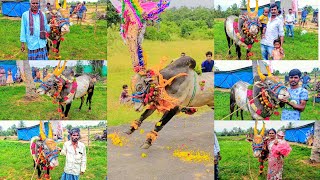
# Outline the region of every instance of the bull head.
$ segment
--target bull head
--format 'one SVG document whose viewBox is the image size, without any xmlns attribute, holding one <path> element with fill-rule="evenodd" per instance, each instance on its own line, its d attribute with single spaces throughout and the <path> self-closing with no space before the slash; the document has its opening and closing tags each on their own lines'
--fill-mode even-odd
<svg viewBox="0 0 320 180">
<path fill-rule="evenodd" d="M 276 102 L 278 103 L 281 100 L 289 99 L 290 97 L 290 95 L 287 89 L 283 84 L 283 83 L 279 81 L 276 77 L 273 76 L 268 65 L 267 67 L 266 65 L 267 73 L 269 75 L 265 76 L 261 71 L 260 66 L 257 66 L 257 72 L 261 80 L 261 81 L 256 83 L 256 85 L 260 88 L 265 88 L 268 92 L 269 96 Z"/>
<path fill-rule="evenodd" d="M 49 127 L 48 138 L 46 135 L 44 131 L 43 124 L 40 120 L 39 130 L 40 134 L 40 140 L 36 141 L 35 152 L 36 153 L 35 156 L 36 157 L 43 163 L 45 162 L 46 163 L 41 165 L 48 165 L 52 168 L 56 167 L 59 165 L 58 158 L 58 148 L 57 143 L 53 140 L 53 136 L 52 127 L 51 123 L 49 123 Z"/>
<path fill-rule="evenodd" d="M 256 158 L 260 157 L 264 146 L 264 138 L 265 128 L 265 124 L 263 121 L 263 127 L 259 135 L 259 132 L 258 134 L 257 125 L 257 120 L 255 123 L 254 132 L 253 140 L 252 138 L 248 138 L 247 141 L 252 142 L 253 156 Z"/>
<path fill-rule="evenodd" d="M 258 12 L 258 0 L 256 0 L 256 4 L 254 12 L 251 11 L 250 6 L 250 0 L 248 0 L 247 6 L 248 16 L 247 21 L 247 25 L 246 25 L 249 31 L 249 34 L 253 36 L 256 36 L 259 32 L 259 28 L 260 24 L 259 23 L 257 14 Z"/>
<path fill-rule="evenodd" d="M 44 81 L 37 90 L 36 92 L 40 95 L 47 94 L 47 95 L 52 97 L 57 90 L 58 88 L 58 83 L 60 82 L 58 78 L 61 75 L 65 68 L 67 61 L 64 61 L 64 62 L 61 68 L 60 66 L 61 62 L 60 60 L 57 66 L 54 70 L 52 74 L 48 74 L 47 77 L 44 78 Z"/>
<path fill-rule="evenodd" d="M 58 17 L 58 23 L 61 36 L 62 36 L 70 32 L 70 27 L 69 12 L 67 8 L 67 0 L 64 0 L 62 7 L 59 5 L 59 1 L 57 0 L 55 0 L 56 9 L 60 12 L 59 13 L 55 12 L 54 14 Z"/>
</svg>

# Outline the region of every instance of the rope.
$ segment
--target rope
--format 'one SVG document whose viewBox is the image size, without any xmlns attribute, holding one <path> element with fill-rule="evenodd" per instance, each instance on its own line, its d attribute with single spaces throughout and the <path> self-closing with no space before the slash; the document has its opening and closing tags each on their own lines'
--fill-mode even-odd
<svg viewBox="0 0 320 180">
<path fill-rule="evenodd" d="M 233 39 L 233 43 L 228 50 L 227 53 L 231 50 L 232 46 L 236 43 L 235 42 Z M 227 59 L 227 56 L 230 54 L 227 54 L 224 59 Z"/>
<path fill-rule="evenodd" d="M 235 111 L 232 113 L 231 113 L 220 120 L 224 120 L 238 111 L 244 107 L 248 105 L 246 104 L 240 107 Z M 252 100 L 256 99 L 259 95 L 260 97 L 260 94 L 259 94 L 252 99 Z"/>
<path fill-rule="evenodd" d="M 35 166 L 31 179 L 32 180 L 34 176 L 36 168 L 37 168 L 39 159 L 40 158 L 40 154 L 39 154 L 37 159 L 36 162 Z"/>
<path fill-rule="evenodd" d="M 185 107 L 188 107 L 191 103 L 193 100 L 195 96 L 196 90 L 196 72 L 194 72 L 194 87 L 192 96 L 187 106 Z"/>
<path fill-rule="evenodd" d="M 250 154 L 251 150 L 249 146 L 248 157 L 249 171 L 250 179 L 253 180 L 253 178 L 251 172 L 251 167 Z"/>
</svg>

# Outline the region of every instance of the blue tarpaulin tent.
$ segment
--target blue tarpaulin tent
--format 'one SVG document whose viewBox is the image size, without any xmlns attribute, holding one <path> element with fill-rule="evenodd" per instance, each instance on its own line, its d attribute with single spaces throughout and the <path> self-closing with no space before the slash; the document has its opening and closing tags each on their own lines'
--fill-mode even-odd
<svg viewBox="0 0 320 180">
<path fill-rule="evenodd" d="M 11 69 L 12 75 L 14 81 L 16 80 L 15 75 L 17 72 L 17 68 L 16 61 L 0 61 L 0 67 L 3 67 L 5 69 L 6 75 L 6 79 L 8 75 L 8 70 Z"/>
<path fill-rule="evenodd" d="M 249 84 L 253 84 L 253 77 L 252 66 L 248 66 L 250 67 L 247 67 L 235 70 L 229 71 L 219 71 L 215 72 L 215 75 L 214 86 L 219 88 L 223 88 L 230 89 L 236 82 L 241 81 L 248 82 Z"/>
<path fill-rule="evenodd" d="M 313 123 L 307 124 L 306 125 L 294 128 L 288 129 L 285 130 L 285 138 L 287 141 L 301 143 L 306 143 L 310 135 L 314 135 L 314 121 Z"/>
<path fill-rule="evenodd" d="M 39 128 L 39 124 L 31 127 L 19 128 L 17 128 L 18 141 L 19 140 L 23 140 L 27 141 L 31 140 L 31 138 L 35 136 L 39 136 L 40 135 Z M 49 128 L 49 123 L 47 122 L 44 123 L 45 131 L 46 136 L 48 136 Z"/>
<path fill-rule="evenodd" d="M 29 9 L 30 7 L 30 2 L 28 1 L 21 2 L 19 1 L 4 1 L 6 0 L 2 1 L 2 14 L 6 16 L 15 17 L 21 17 L 23 13 Z"/>
</svg>

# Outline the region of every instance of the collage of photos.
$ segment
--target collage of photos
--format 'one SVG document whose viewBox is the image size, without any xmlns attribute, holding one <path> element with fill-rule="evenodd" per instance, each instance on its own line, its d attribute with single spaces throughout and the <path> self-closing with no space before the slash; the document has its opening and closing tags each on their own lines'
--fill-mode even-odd
<svg viewBox="0 0 320 180">
<path fill-rule="evenodd" d="M 318 11 L 320 4 L 317 0 L 236 0 L 228 1 L 214 0 L 6 0 L 0 0 L 0 100 L 0 180 L 77 180 L 81 179 L 96 180 L 234 180 L 291 180 L 298 179 L 309 180 L 320 179 L 320 69 Z"/>
</svg>

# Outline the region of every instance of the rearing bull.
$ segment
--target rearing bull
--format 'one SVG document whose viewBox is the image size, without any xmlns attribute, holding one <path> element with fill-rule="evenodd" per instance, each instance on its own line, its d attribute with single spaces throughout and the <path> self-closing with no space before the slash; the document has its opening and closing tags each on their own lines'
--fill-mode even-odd
<svg viewBox="0 0 320 180">
<path fill-rule="evenodd" d="M 240 81 L 233 85 L 230 92 L 230 113 L 234 112 L 234 109 L 237 105 L 241 110 L 241 118 L 243 121 L 243 111 L 249 111 L 253 120 L 261 120 L 265 119 L 268 120 L 269 118 L 275 111 L 280 106 L 282 106 L 281 100 L 289 99 L 290 95 L 286 87 L 280 82 L 272 75 L 268 66 L 266 68 L 268 73 L 268 77 L 262 74 L 259 65 L 257 67 L 258 74 L 261 80 L 256 82 L 252 85 L 242 81 Z M 232 120 L 232 115 L 231 113 L 230 120 Z"/>
<path fill-rule="evenodd" d="M 48 39 L 47 48 L 48 52 L 50 52 L 50 48 L 53 50 L 51 51 L 55 53 L 55 59 L 61 59 L 61 57 L 59 53 L 60 42 L 64 40 L 63 36 L 68 33 L 70 32 L 70 27 L 69 12 L 67 9 L 66 2 L 67 4 L 66 0 L 64 0 L 63 6 L 61 8 L 58 1 L 59 0 L 55 0 L 55 2 L 56 10 L 54 10 L 46 12 L 47 19 L 49 26 L 50 24 L 51 31 L 48 35 Z"/>
<path fill-rule="evenodd" d="M 256 0 L 256 6 L 254 12 L 251 12 L 249 4 L 250 4 L 250 0 L 248 0 L 247 7 L 247 14 L 239 15 L 241 16 L 237 17 L 233 15 L 228 17 L 225 21 L 224 27 L 229 49 L 227 54 L 231 55 L 231 51 L 230 50 L 232 45 L 235 44 L 236 48 L 236 52 L 238 56 L 238 59 L 241 59 L 241 51 L 240 46 L 244 46 L 247 50 L 246 59 L 248 59 L 253 55 L 250 51 L 254 42 L 258 42 L 257 37 L 259 30 L 260 25 L 257 14 L 258 12 L 258 0 Z"/>
<path fill-rule="evenodd" d="M 48 137 L 45 135 L 42 122 L 40 122 L 39 130 L 40 134 L 40 136 L 36 136 L 31 139 L 30 144 L 30 152 L 32 156 L 34 163 L 34 167 L 37 169 L 38 179 L 42 179 L 41 176 L 42 170 L 45 170 L 46 172 L 43 177 L 47 180 L 50 180 L 50 171 L 59 165 L 58 160 L 58 156 L 59 152 L 58 147 L 55 141 L 53 140 L 53 136 L 51 124 L 49 122 L 49 128 Z"/>
<path fill-rule="evenodd" d="M 195 112 L 195 108 L 187 108 L 190 107 L 199 107 L 207 105 L 213 109 L 214 107 L 214 94 L 213 90 L 214 74 L 213 72 L 204 73 L 200 75 L 197 74 L 194 69 L 196 65 L 195 60 L 190 57 L 186 56 L 178 59 L 159 71 L 154 70 L 140 71 L 132 78 L 132 85 L 134 108 L 135 110 L 141 112 L 146 105 L 150 105 L 143 113 L 138 120 L 134 121 L 126 133 L 131 134 L 141 126 L 142 122 L 156 110 L 163 112 L 163 116 L 155 126 L 153 131 L 147 134 L 147 139 L 142 146 L 142 148 L 148 149 L 156 139 L 160 130 L 180 111 L 190 114 Z"/>
<path fill-rule="evenodd" d="M 80 111 L 84 101 L 85 96 L 88 94 L 87 101 L 86 99 L 86 104 L 90 103 L 89 104 L 89 111 L 91 111 L 91 103 L 94 90 L 94 83 L 96 82 L 96 78 L 92 77 L 87 74 L 82 75 L 78 77 L 73 77 L 70 72 L 65 72 L 66 60 L 61 68 L 60 67 L 61 60 L 57 67 L 54 71 L 52 75 L 48 75 L 40 86 L 37 90 L 37 93 L 41 95 L 46 94 L 54 99 L 55 102 L 59 103 L 60 107 L 59 111 L 61 114 L 61 118 L 67 118 L 73 100 L 77 98 L 81 98 L 81 103 L 79 108 L 79 112 Z"/>
<path fill-rule="evenodd" d="M 265 124 L 263 121 L 263 127 L 260 133 L 261 134 L 258 134 L 257 125 L 257 120 L 255 123 L 253 139 L 252 137 L 248 137 L 247 140 L 248 142 L 252 142 L 252 145 L 253 155 L 255 158 L 259 158 L 260 165 L 259 168 L 259 174 L 261 175 L 263 172 L 264 167 L 263 163 L 267 160 L 269 152 L 268 152 L 265 141 L 265 134 L 264 136 L 265 130 Z"/>
</svg>

